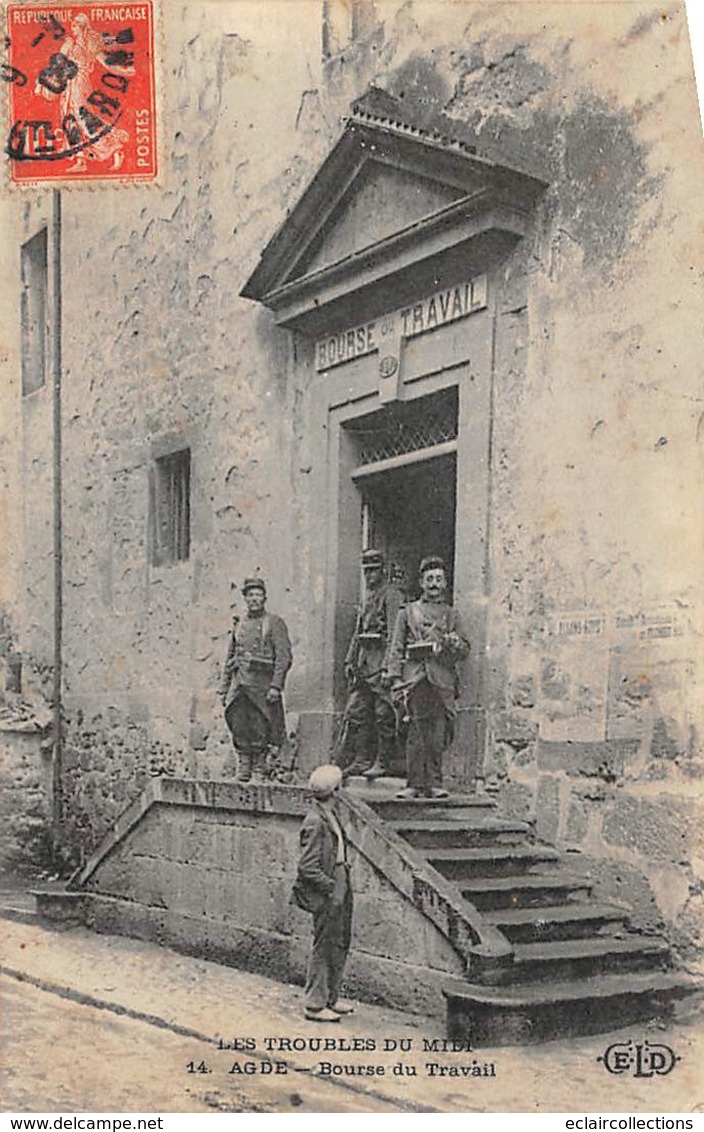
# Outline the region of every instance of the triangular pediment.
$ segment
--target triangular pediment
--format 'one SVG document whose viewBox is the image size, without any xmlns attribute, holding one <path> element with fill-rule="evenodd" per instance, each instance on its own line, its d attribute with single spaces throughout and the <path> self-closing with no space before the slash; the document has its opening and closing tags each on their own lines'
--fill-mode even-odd
<svg viewBox="0 0 704 1132">
<path fill-rule="evenodd" d="M 465 194 L 464 190 L 403 169 L 395 168 L 370 159 L 363 166 L 310 246 L 297 262 L 288 277 L 292 279 L 334 264 L 388 238 L 462 198 Z"/>
<path fill-rule="evenodd" d="M 347 315 L 346 308 L 369 311 L 387 303 L 391 279 L 396 299 L 409 287 L 438 281 L 458 272 L 464 278 L 469 270 L 484 271 L 489 257 L 503 254 L 525 234 L 528 218 L 546 185 L 536 178 L 477 156 L 471 146 L 406 122 L 379 118 L 357 109 L 340 138 L 261 255 L 259 263 L 241 290 L 241 296 L 264 303 L 282 324 L 312 331 Z"/>
</svg>

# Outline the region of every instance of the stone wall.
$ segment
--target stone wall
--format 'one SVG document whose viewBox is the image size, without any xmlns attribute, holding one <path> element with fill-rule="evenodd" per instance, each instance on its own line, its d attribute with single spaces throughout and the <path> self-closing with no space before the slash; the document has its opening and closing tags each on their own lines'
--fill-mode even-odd
<svg viewBox="0 0 704 1132">
<path fill-rule="evenodd" d="M 51 754 L 42 743 L 42 734 L 32 723 L 20 724 L 0 723 L 0 870 L 6 871 L 47 864 L 51 849 L 51 814 L 52 782 Z"/>
<path fill-rule="evenodd" d="M 538 837 L 565 850 L 570 869 L 589 873 L 598 897 L 623 901 L 634 910 L 630 920 L 640 930 L 665 933 L 684 957 L 692 960 L 701 946 L 702 921 L 701 826 L 702 783 L 680 778 L 657 778 L 636 772 L 642 757 L 636 743 L 625 741 L 608 746 L 534 741 L 521 748 L 500 778 L 499 812 L 507 816 L 534 820 Z"/>
<path fill-rule="evenodd" d="M 50 729 L 51 713 L 44 695 L 46 673 L 38 672 L 22 658 L 17 649 L 17 630 L 10 617 L 0 613 L 0 871 L 11 872 L 48 864 L 51 854 L 52 839 L 53 771 L 51 744 L 47 741 Z"/>
<path fill-rule="evenodd" d="M 176 948 L 297 983 L 303 983 L 310 944 L 311 917 L 289 902 L 299 854 L 299 825 L 309 803 L 306 791 L 293 787 L 220 787 L 176 780 L 158 794 L 164 800 L 151 806 L 147 795 L 144 811 L 104 857 L 90 866 L 83 888 L 89 893 L 88 922 L 97 929 L 159 940 Z M 367 1000 L 433 1015 L 443 1014 L 442 982 L 463 975 L 464 961 L 446 937 L 414 904 L 413 888 L 406 895 L 392 880 L 402 866 L 392 849 L 386 848 L 383 871 L 376 867 L 369 850 L 370 830 L 357 840 L 352 820 L 351 879 L 355 894 L 354 935 L 346 976 L 347 991 Z M 462 916 L 452 918 L 454 935 L 462 934 Z"/>
<path fill-rule="evenodd" d="M 79 710 L 65 731 L 63 751 L 62 795 L 62 856 L 75 866 L 82 864 L 99 845 L 119 816 L 141 792 L 151 778 L 185 773 L 184 756 L 151 735 L 144 719 L 135 714 L 128 722 L 113 708 L 102 714 L 94 714 L 88 722 Z"/>
</svg>

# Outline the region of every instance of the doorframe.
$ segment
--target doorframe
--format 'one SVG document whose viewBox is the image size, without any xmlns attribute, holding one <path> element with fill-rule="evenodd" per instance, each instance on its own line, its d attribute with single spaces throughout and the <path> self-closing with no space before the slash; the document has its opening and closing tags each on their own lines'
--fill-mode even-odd
<svg viewBox="0 0 704 1132">
<path fill-rule="evenodd" d="M 402 399 L 408 402 L 456 385 L 458 392 L 458 425 L 456 469 L 454 600 L 470 639 L 471 652 L 463 667 L 455 739 L 446 757 L 446 777 L 458 787 L 471 788 L 482 779 L 486 739 L 487 633 L 490 582 L 489 561 L 491 420 L 495 311 L 491 296 L 488 307 L 463 323 L 461 343 L 453 342 L 455 357 L 436 370 L 412 373 L 402 386 Z M 319 635 L 318 707 L 330 720 L 323 730 L 329 741 L 345 695 L 341 659 L 352 631 L 359 595 L 359 556 L 362 533 L 362 502 L 351 475 L 357 465 L 353 442 L 344 425 L 381 407 L 373 359 L 358 359 L 310 388 L 315 401 L 314 414 L 327 436 L 327 455 L 318 480 L 320 506 L 325 508 L 325 586 Z"/>
<path fill-rule="evenodd" d="M 425 554 L 442 553 L 449 567 L 448 576 L 454 578 L 457 543 L 456 521 L 457 503 L 457 440 L 450 440 L 367 464 L 359 465 L 352 471 L 351 477 L 361 496 L 362 514 L 362 548 L 367 549 L 369 537 L 369 529 L 364 527 L 367 520 L 367 508 L 368 490 L 373 492 L 375 483 L 392 473 L 399 471 L 423 468 L 432 470 L 432 465 L 437 461 L 442 461 L 445 467 L 448 457 L 452 457 L 453 494 L 454 498 L 452 560 L 445 554 L 442 546 L 438 542 L 428 541 L 425 550 Z M 412 589 L 416 589 L 417 577 L 409 575 L 406 579 Z M 382 551 L 386 549 L 381 541 L 375 538 L 373 545 Z M 386 552 L 387 568 L 391 563 L 391 556 Z"/>
</svg>

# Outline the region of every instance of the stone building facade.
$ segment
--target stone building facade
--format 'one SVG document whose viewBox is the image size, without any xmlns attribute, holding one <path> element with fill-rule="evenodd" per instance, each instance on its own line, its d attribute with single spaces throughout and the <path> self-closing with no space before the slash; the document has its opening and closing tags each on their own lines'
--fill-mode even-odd
<svg viewBox="0 0 704 1132">
<path fill-rule="evenodd" d="M 278 19 L 264 21 L 258 5 L 202 3 L 168 5 L 163 12 L 159 185 L 62 193 L 63 404 L 64 832 L 67 853 L 85 856 L 152 773 L 218 778 L 227 773 L 229 749 L 216 691 L 230 625 L 231 584 L 257 569 L 267 576 L 271 608 L 288 619 L 295 655 L 286 698 L 301 772 L 327 754 L 341 703 L 341 657 L 358 593 L 358 553 L 370 540 L 383 543 L 410 589 L 421 553 L 442 550 L 451 562 L 455 600 L 469 623 L 473 649 L 463 680 L 459 732 L 448 764 L 455 784 L 490 783 L 510 815 L 535 817 L 540 837 L 590 854 L 604 893 L 634 898 L 644 925 L 664 919 L 683 945 L 696 940 L 702 899 L 694 813 L 702 781 L 702 395 L 696 323 L 701 244 L 696 201 L 703 151 L 682 6 L 610 5 L 606 21 L 594 5 L 384 2 L 275 4 Z M 1 598 L 31 681 L 39 688 L 52 660 L 52 402 L 48 346 L 43 384 L 23 388 L 22 295 L 43 270 L 41 231 L 51 229 L 51 201 L 45 191 L 2 199 L 4 227 L 15 239 L 2 284 L 14 335 L 2 364 L 5 430 L 0 457 L 8 495 Z"/>
</svg>

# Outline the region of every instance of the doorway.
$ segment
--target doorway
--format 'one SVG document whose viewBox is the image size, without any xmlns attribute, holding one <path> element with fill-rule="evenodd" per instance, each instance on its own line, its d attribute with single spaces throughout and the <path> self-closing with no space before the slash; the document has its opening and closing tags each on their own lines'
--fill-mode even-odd
<svg viewBox="0 0 704 1132">
<path fill-rule="evenodd" d="M 428 554 L 439 555 L 446 561 L 449 587 L 448 595 L 451 599 L 455 545 L 456 478 L 456 455 L 452 453 L 421 461 L 409 466 L 372 475 L 361 485 L 363 512 L 363 540 L 367 546 L 382 550 L 385 554 L 390 577 L 398 583 L 410 600 L 418 596 L 418 574 L 420 563 Z"/>
<path fill-rule="evenodd" d="M 450 601 L 455 564 L 456 504 L 457 387 L 407 402 L 387 406 L 347 424 L 347 432 L 353 439 L 359 462 L 352 471 L 352 479 L 361 497 L 362 516 L 361 549 L 373 547 L 384 552 L 390 577 L 396 581 L 410 600 L 418 596 L 418 571 L 421 560 L 428 555 L 439 555 L 446 561 Z"/>
</svg>

